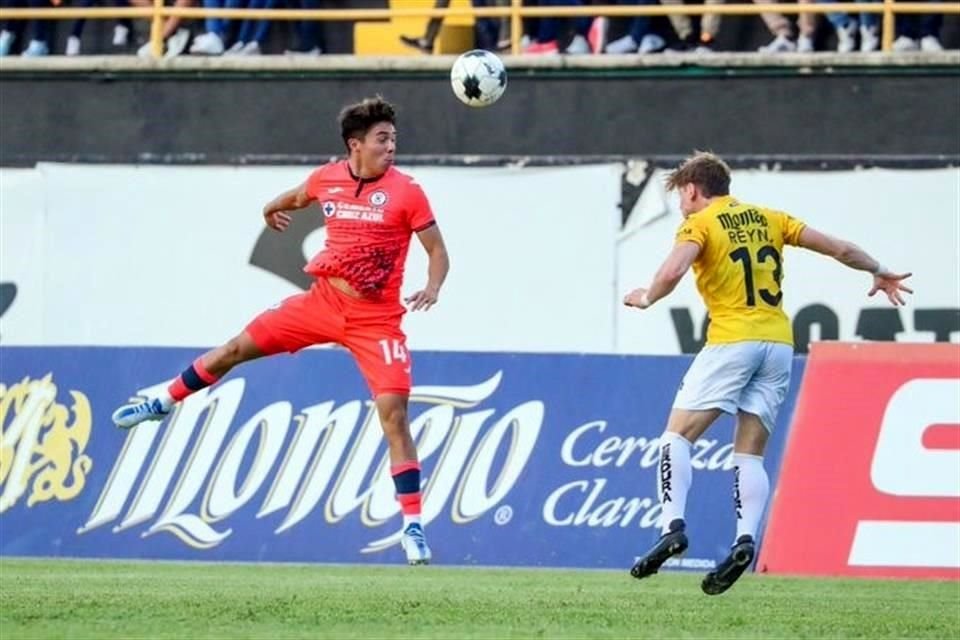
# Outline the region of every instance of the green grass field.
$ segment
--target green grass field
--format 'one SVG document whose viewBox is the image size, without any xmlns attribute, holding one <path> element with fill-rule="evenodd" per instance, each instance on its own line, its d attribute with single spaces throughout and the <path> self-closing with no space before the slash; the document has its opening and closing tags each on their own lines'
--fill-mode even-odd
<svg viewBox="0 0 960 640">
<path fill-rule="evenodd" d="M 0 638 L 345 638 L 458 638 L 557 637 L 561 638 L 696 637 L 907 637 L 960 638 L 960 582 L 813 580 L 747 576 L 727 594 L 709 598 L 699 591 L 699 575 L 665 574 L 640 582 L 621 572 L 449 568 L 439 567 L 386 567 L 24 560 L 0 559 Z"/>
</svg>

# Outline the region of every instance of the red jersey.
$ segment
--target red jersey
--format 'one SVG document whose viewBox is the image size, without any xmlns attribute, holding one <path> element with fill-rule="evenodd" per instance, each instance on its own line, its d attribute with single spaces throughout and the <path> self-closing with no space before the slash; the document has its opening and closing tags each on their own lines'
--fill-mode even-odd
<svg viewBox="0 0 960 640">
<path fill-rule="evenodd" d="M 307 180 L 307 194 L 318 202 L 325 218 L 327 234 L 325 246 L 305 267 L 304 271 L 317 277 L 340 277 L 365 298 L 386 302 L 399 301 L 405 263 L 412 234 L 436 224 L 431 208 L 423 191 L 413 178 L 392 167 L 377 179 L 362 179 L 354 176 L 347 161 L 339 161 L 316 169 Z"/>
</svg>

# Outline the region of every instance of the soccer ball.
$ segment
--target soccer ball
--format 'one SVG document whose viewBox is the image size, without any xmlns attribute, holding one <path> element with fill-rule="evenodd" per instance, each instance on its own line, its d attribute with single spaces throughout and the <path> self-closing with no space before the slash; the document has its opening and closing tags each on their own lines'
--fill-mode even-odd
<svg viewBox="0 0 960 640">
<path fill-rule="evenodd" d="M 454 92 L 458 99 L 472 107 L 483 107 L 491 105 L 501 97 L 505 90 L 507 83 L 507 74 L 501 59 L 494 54 L 485 50 L 471 50 L 459 56 L 451 69 L 451 84 Z"/>
</svg>

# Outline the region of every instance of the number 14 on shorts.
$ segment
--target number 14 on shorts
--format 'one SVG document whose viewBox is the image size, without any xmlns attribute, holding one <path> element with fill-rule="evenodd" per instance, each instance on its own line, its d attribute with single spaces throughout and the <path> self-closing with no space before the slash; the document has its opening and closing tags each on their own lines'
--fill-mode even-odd
<svg viewBox="0 0 960 640">
<path fill-rule="evenodd" d="M 404 363 L 408 363 L 408 353 L 403 341 L 396 339 L 382 339 L 377 342 L 381 348 L 385 363 L 390 366 L 395 361 Z"/>
</svg>

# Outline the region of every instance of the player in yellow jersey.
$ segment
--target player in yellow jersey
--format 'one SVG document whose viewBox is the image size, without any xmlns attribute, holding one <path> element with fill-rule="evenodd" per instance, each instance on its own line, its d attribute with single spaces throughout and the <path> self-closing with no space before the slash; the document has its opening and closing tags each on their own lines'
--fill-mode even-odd
<svg viewBox="0 0 960 640">
<path fill-rule="evenodd" d="M 679 192 L 684 221 L 677 232 L 675 246 L 648 287 L 629 292 L 623 303 L 644 310 L 669 294 L 692 265 L 698 290 L 711 317 L 705 346 L 694 360 L 681 383 L 665 431 L 661 437 L 658 481 L 662 534 L 656 545 L 633 565 L 630 573 L 638 579 L 653 575 L 667 559 L 687 549 L 684 519 L 685 505 L 692 478 L 690 447 L 723 412 L 735 415 L 734 458 L 734 505 L 737 521 L 736 539 L 730 553 L 703 581 L 702 590 L 711 596 L 725 592 L 754 560 L 756 534 L 770 488 L 763 462 L 764 449 L 789 386 L 793 351 L 792 327 L 783 309 L 784 245 L 800 246 L 834 258 L 846 266 L 873 274 L 873 285 L 867 295 L 883 291 L 893 305 L 904 305 L 902 292 L 913 293 L 901 282 L 912 274 L 895 274 L 854 244 L 819 232 L 786 213 L 739 201 L 729 194 L 730 169 L 714 154 L 699 152 L 680 165 L 668 178 L 667 188 Z"/>
</svg>

